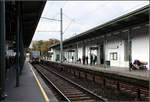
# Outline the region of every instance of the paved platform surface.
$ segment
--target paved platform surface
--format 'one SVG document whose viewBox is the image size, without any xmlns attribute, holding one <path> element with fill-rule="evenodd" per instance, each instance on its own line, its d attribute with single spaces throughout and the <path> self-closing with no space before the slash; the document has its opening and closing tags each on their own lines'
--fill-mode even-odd
<svg viewBox="0 0 150 102">
<path fill-rule="evenodd" d="M 16 78 L 15 80 L 16 76 L 15 76 L 16 74 L 15 69 L 12 68 L 8 71 L 6 81 L 7 79 L 6 84 L 6 94 L 8 95 L 6 99 L 2 102 L 46 102 L 46 101 L 41 91 L 37 82 L 36 81 L 35 76 L 34 76 L 29 64 L 26 62 L 24 66 L 24 68 L 21 76 L 20 77 L 20 86 L 18 87 L 14 86 L 16 85 Z M 49 95 L 53 95 L 51 94 L 53 93 L 49 94 Z M 52 102 L 54 100 L 50 101 Z"/>
<path fill-rule="evenodd" d="M 64 64 L 67 64 L 77 66 L 83 68 L 89 69 L 97 71 L 101 71 L 105 72 L 112 73 L 125 76 L 136 78 L 144 80 L 149 80 L 150 71 L 148 70 L 133 70 L 129 71 L 129 68 L 119 67 L 107 67 L 105 68 L 101 65 L 91 65 L 93 66 L 88 65 L 84 64 L 86 65 L 80 64 L 70 63 L 64 62 Z"/>
</svg>

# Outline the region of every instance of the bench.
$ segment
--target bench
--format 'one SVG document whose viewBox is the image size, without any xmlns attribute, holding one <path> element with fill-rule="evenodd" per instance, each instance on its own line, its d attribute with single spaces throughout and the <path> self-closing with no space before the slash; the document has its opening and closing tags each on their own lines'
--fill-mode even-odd
<svg viewBox="0 0 150 102">
<path fill-rule="evenodd" d="M 148 63 L 144 61 L 139 61 L 138 59 L 138 63 L 140 63 L 140 65 L 135 64 L 131 64 L 133 70 L 147 70 L 147 67 L 146 66 Z"/>
<path fill-rule="evenodd" d="M 143 61 L 139 61 L 141 62 L 141 66 L 140 64 L 139 69 L 143 70 L 147 70 L 146 64 L 147 66 L 148 63 Z"/>
</svg>

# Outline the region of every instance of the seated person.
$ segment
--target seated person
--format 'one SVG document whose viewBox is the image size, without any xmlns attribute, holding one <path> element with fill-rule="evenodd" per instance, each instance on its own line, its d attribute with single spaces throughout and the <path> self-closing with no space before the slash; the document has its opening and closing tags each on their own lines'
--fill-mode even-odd
<svg viewBox="0 0 150 102">
<path fill-rule="evenodd" d="M 132 69 L 140 69 L 141 63 L 140 61 L 136 59 L 132 65 Z"/>
</svg>

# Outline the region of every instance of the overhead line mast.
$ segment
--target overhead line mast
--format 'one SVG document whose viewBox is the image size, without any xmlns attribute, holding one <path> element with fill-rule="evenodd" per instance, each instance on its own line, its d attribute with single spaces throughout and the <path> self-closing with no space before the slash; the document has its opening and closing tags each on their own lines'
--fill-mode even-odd
<svg viewBox="0 0 150 102">
<path fill-rule="evenodd" d="M 63 20 L 62 11 L 62 7 L 60 10 L 60 62 L 63 63 Z"/>
</svg>

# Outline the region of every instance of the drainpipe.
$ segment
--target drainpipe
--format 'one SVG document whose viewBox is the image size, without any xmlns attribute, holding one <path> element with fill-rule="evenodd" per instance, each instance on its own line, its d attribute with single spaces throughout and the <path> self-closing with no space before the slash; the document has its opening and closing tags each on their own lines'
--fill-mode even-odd
<svg viewBox="0 0 150 102">
<path fill-rule="evenodd" d="M 6 41 L 5 43 L 6 38 L 6 34 L 5 21 L 5 1 L 4 0 L 0 0 L 0 100 L 4 99 L 6 97 L 5 90 L 5 45 Z"/>
</svg>

